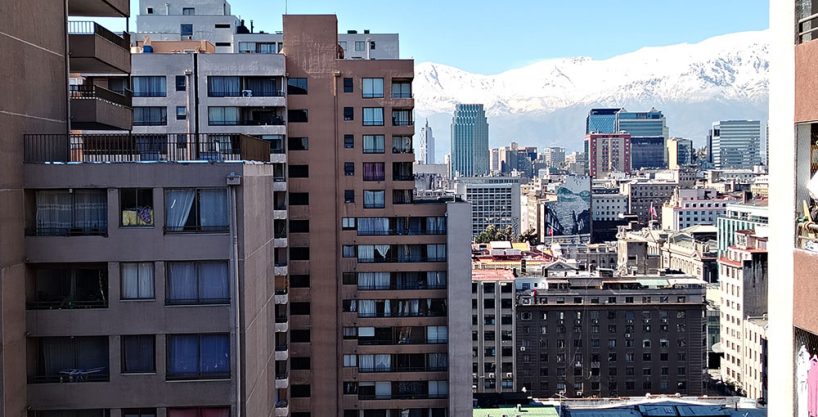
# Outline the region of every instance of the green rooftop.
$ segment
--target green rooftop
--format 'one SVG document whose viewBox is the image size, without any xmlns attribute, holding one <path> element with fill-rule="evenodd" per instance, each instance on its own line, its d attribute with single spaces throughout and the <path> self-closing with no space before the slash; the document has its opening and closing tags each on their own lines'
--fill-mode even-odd
<svg viewBox="0 0 818 417">
<path fill-rule="evenodd" d="M 517 417 L 518 415 L 522 417 L 559 417 L 559 415 L 554 407 L 545 406 L 547 407 L 523 407 L 519 412 L 515 407 L 501 408 L 477 408 L 473 409 L 473 417 Z"/>
</svg>

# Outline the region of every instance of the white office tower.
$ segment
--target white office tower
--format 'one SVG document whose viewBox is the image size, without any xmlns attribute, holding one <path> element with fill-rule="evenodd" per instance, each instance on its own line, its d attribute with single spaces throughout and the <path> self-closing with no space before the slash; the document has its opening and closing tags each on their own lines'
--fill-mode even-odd
<svg viewBox="0 0 818 417">
<path fill-rule="evenodd" d="M 427 118 L 425 125 L 421 128 L 419 138 L 419 151 L 417 154 L 420 162 L 424 164 L 435 164 L 435 153 L 434 138 L 432 128 L 429 126 Z"/>
</svg>

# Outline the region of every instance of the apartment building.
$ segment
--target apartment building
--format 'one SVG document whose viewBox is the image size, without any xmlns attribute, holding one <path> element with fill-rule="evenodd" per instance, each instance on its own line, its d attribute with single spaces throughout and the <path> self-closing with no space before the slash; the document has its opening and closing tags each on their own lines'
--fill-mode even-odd
<svg viewBox="0 0 818 417">
<path fill-rule="evenodd" d="M 736 231 L 747 230 L 753 230 L 759 227 L 764 227 L 768 225 L 769 219 L 768 201 L 765 199 L 754 199 L 743 202 L 739 202 L 727 205 L 723 216 L 718 218 L 716 223 L 718 231 L 718 248 L 720 254 L 724 254 L 730 246 L 735 245 Z"/>
<path fill-rule="evenodd" d="M 484 231 L 490 224 L 499 229 L 503 229 L 511 225 L 514 235 L 520 234 L 521 198 L 519 177 L 460 177 L 454 180 L 455 193 L 463 199 L 471 203 L 472 214 L 471 219 L 472 234 L 475 236 Z"/>
<path fill-rule="evenodd" d="M 628 205 L 631 213 L 636 215 L 640 223 L 645 224 L 652 220 L 656 221 L 660 225 L 662 221 L 662 206 L 672 198 L 675 190 L 678 186 L 677 182 L 635 179 L 627 182 L 620 183 L 620 193 L 628 196 Z"/>
<path fill-rule="evenodd" d="M 290 292 L 291 357 L 310 358 L 310 369 L 290 374 L 290 411 L 295 415 L 387 416 L 396 417 L 406 410 L 417 416 L 465 416 L 471 412 L 470 361 L 467 351 L 456 351 L 469 346 L 468 300 L 461 295 L 469 292 L 469 205 L 461 202 L 414 201 L 412 137 L 414 130 L 412 93 L 413 61 L 396 59 L 358 60 L 342 59 L 335 16 L 284 15 L 284 53 L 289 85 L 297 82 L 304 90 L 288 96 L 287 138 L 311 138 L 309 147 L 288 153 L 289 222 L 301 222 L 310 233 L 290 234 L 289 276 L 309 277 L 309 287 Z"/>
<path fill-rule="evenodd" d="M 662 229 L 677 231 L 698 225 L 713 225 L 717 222 L 718 218 L 723 216 L 727 205 L 738 200 L 732 197 L 721 195 L 714 189 L 702 188 L 695 188 L 687 189 L 677 188 L 670 199 L 662 207 Z"/>
<path fill-rule="evenodd" d="M 514 327 L 515 305 L 514 296 L 515 292 L 514 275 L 510 269 L 477 269 L 472 271 L 472 288 L 471 292 L 472 306 L 472 388 L 474 393 L 490 393 L 515 392 L 515 334 Z"/>
<path fill-rule="evenodd" d="M 586 155 L 588 155 L 588 170 L 592 178 L 603 178 L 609 174 L 615 172 L 623 172 L 627 174 L 631 172 L 631 136 L 625 133 L 619 134 L 610 133 L 612 134 L 590 134 L 586 135 L 585 142 Z"/>
<path fill-rule="evenodd" d="M 760 399 L 766 402 L 768 398 L 768 361 L 769 357 L 768 336 L 768 319 L 766 314 L 758 317 L 749 317 L 744 320 L 743 338 L 744 350 L 742 358 L 742 373 L 745 377 L 743 383 L 745 394 L 748 398 Z"/>
<path fill-rule="evenodd" d="M 724 352 L 724 357 L 721 362 L 721 376 L 736 389 L 750 395 L 750 391 L 757 395 L 752 398 L 758 399 L 763 391 L 758 389 L 763 384 L 761 380 L 763 373 L 757 372 L 756 368 L 747 363 L 751 343 L 757 352 L 759 342 L 755 332 L 746 332 L 745 323 L 749 316 L 758 317 L 767 313 L 768 290 L 767 247 L 767 234 L 765 228 L 758 228 L 754 230 L 744 230 L 735 232 L 735 241 L 719 259 L 721 302 L 720 308 L 721 316 L 720 343 Z M 760 363 L 760 360 L 753 354 L 753 363 Z"/>
<path fill-rule="evenodd" d="M 665 394 L 700 395 L 703 390 L 702 372 L 705 352 L 704 315 L 704 282 L 686 276 L 636 276 L 616 277 L 609 271 L 595 274 L 579 273 L 569 265 L 559 262 L 544 269 L 544 285 L 539 285 L 536 290 L 522 291 L 516 297 L 517 388 L 537 397 L 590 397 L 643 396 L 647 394 Z"/>
</svg>

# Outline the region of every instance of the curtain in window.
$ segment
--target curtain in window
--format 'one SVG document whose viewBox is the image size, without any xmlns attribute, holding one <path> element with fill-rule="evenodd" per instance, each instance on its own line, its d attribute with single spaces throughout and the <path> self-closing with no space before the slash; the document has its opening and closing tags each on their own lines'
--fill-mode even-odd
<svg viewBox="0 0 818 417">
<path fill-rule="evenodd" d="M 374 327 L 359 327 L 358 330 L 358 336 L 361 337 L 374 337 L 375 335 Z"/>
<path fill-rule="evenodd" d="M 384 151 L 385 143 L 384 145 L 385 140 L 383 135 L 363 135 L 363 146 L 364 152 L 371 153 L 383 153 Z"/>
<path fill-rule="evenodd" d="M 417 299 L 411 299 L 413 300 L 408 300 L 409 311 L 409 315 L 412 316 L 418 316 L 419 314 L 419 309 L 420 301 Z"/>
<path fill-rule="evenodd" d="M 166 196 L 166 225 L 173 230 L 182 230 L 187 222 L 195 195 L 195 190 L 191 189 L 176 189 L 167 191 Z"/>
<path fill-rule="evenodd" d="M 431 288 L 439 288 L 443 287 L 446 283 L 446 272 L 439 271 L 441 272 L 429 271 L 431 272 L 427 272 L 426 281 L 427 286 Z"/>
<path fill-rule="evenodd" d="M 123 361 L 124 367 L 123 371 L 130 372 L 150 372 L 154 370 L 154 349 L 153 336 L 123 336 L 122 339 L 124 356 Z"/>
<path fill-rule="evenodd" d="M 199 264 L 198 290 L 199 298 L 204 301 L 220 301 L 229 300 L 229 289 L 228 266 L 227 262 L 203 262 Z"/>
<path fill-rule="evenodd" d="M 201 373 L 205 375 L 210 374 L 229 374 L 230 370 L 230 355 L 229 338 L 225 335 L 201 335 L 200 344 L 201 342 Z"/>
<path fill-rule="evenodd" d="M 132 77 L 133 85 L 133 97 L 162 97 L 166 95 L 166 76 L 136 76 Z"/>
<path fill-rule="evenodd" d="M 380 257 L 384 260 L 388 259 L 388 254 L 390 249 L 390 245 L 374 245 L 375 250 Z"/>
<path fill-rule="evenodd" d="M 412 262 L 416 262 L 424 260 L 422 251 L 423 247 L 422 245 L 405 245 L 408 249 L 408 261 Z"/>
<path fill-rule="evenodd" d="M 107 192 L 104 190 L 74 190 L 74 228 L 78 228 L 85 232 L 107 230 Z"/>
<path fill-rule="evenodd" d="M 429 381 L 428 389 L 428 393 L 430 396 L 434 396 L 438 397 L 448 395 L 448 381 Z"/>
<path fill-rule="evenodd" d="M 446 229 L 445 217 L 426 217 L 426 229 L 427 233 L 432 234 L 440 234 L 445 233 Z"/>
<path fill-rule="evenodd" d="M 375 181 L 383 181 L 385 178 L 385 163 L 363 163 L 364 176 L 364 180 Z"/>
<path fill-rule="evenodd" d="M 375 300 L 358 300 L 359 308 L 359 315 L 363 317 L 370 317 L 374 316 L 375 312 Z"/>
<path fill-rule="evenodd" d="M 142 299 L 154 297 L 153 268 L 153 263 L 123 263 L 121 271 L 122 275 L 122 280 L 121 297 L 124 299 Z"/>
<path fill-rule="evenodd" d="M 384 115 L 383 108 L 363 108 L 364 120 L 364 125 L 376 125 L 378 126 L 383 125 L 383 117 Z"/>
<path fill-rule="evenodd" d="M 246 78 L 245 85 L 246 89 L 251 90 L 254 97 L 255 96 L 266 97 L 275 96 L 277 91 L 276 87 L 276 83 L 274 79 L 270 78 Z"/>
<path fill-rule="evenodd" d="M 387 299 L 383 301 L 383 315 L 384 317 L 388 317 L 392 316 L 392 313 L 391 300 Z"/>
<path fill-rule="evenodd" d="M 364 190 L 364 208 L 383 208 L 385 203 L 385 191 Z"/>
<path fill-rule="evenodd" d="M 381 235 L 385 235 L 389 230 L 389 219 L 384 217 L 376 217 L 374 218 L 359 218 L 357 221 L 357 231 L 363 235 L 368 234 Z"/>
<path fill-rule="evenodd" d="M 168 335 L 168 357 L 167 370 L 168 374 L 174 376 L 193 375 L 197 375 L 199 371 L 199 349 L 198 336 L 194 335 Z"/>
<path fill-rule="evenodd" d="M 369 354 L 367 355 L 358 355 L 358 364 L 360 370 L 373 370 L 375 367 L 374 355 Z"/>
<path fill-rule="evenodd" d="M 240 120 L 239 114 L 240 114 L 238 107 L 208 107 L 208 121 L 210 125 L 237 125 Z"/>
<path fill-rule="evenodd" d="M 171 262 L 168 268 L 168 300 L 179 302 L 197 302 L 199 298 L 195 266 L 193 262 Z"/>
<path fill-rule="evenodd" d="M 206 189 L 199 192 L 200 200 L 200 214 L 201 226 L 204 228 L 212 227 L 221 228 L 228 226 L 228 211 L 226 191 L 223 189 Z"/>
<path fill-rule="evenodd" d="M 276 43 L 257 43 L 256 46 L 256 52 L 258 53 L 269 54 L 273 54 L 277 53 L 276 48 Z"/>
<path fill-rule="evenodd" d="M 375 273 L 371 272 L 359 272 L 357 278 L 358 278 L 357 285 L 361 288 L 375 288 Z"/>
<path fill-rule="evenodd" d="M 448 366 L 448 357 L 446 353 L 428 353 L 428 362 L 429 366 L 433 369 L 446 369 Z"/>
<path fill-rule="evenodd" d="M 39 373 L 44 376 L 59 376 L 59 371 L 76 368 L 76 364 L 74 360 L 75 351 L 74 346 L 71 345 L 68 338 L 58 338 L 45 338 L 41 339 L 41 343 L 42 367 Z"/>
<path fill-rule="evenodd" d="M 375 365 L 375 369 L 379 371 L 386 371 L 390 370 L 391 366 L 391 355 L 387 354 L 376 354 L 374 361 Z"/>
<path fill-rule="evenodd" d="M 108 361 L 109 355 L 108 348 L 107 337 L 76 337 L 74 341 L 76 360 L 76 368 L 86 370 L 102 368 L 102 374 L 107 374 L 108 370 Z"/>
<path fill-rule="evenodd" d="M 373 284 L 376 289 L 389 289 L 390 285 L 390 272 L 377 272 L 372 274 L 374 275 Z"/>
<path fill-rule="evenodd" d="M 234 76 L 210 76 L 208 79 L 208 95 L 212 97 L 237 97 L 241 95 L 240 77 Z"/>
<path fill-rule="evenodd" d="M 404 125 L 408 125 L 410 120 L 410 112 L 405 110 L 393 110 L 392 114 L 393 122 L 396 125 L 400 126 Z"/>
<path fill-rule="evenodd" d="M 38 191 L 36 194 L 36 227 L 39 233 L 54 233 L 58 231 L 66 231 L 71 228 L 72 220 L 72 195 L 66 190 L 56 190 L 52 191 Z"/>
<path fill-rule="evenodd" d="M 254 53 L 255 51 L 255 43 L 253 42 L 239 42 L 239 53 Z"/>
<path fill-rule="evenodd" d="M 391 396 L 391 382 L 385 381 L 376 381 L 375 384 L 375 393 L 377 397 L 383 398 L 387 398 Z"/>
<path fill-rule="evenodd" d="M 357 249 L 358 249 L 358 261 L 365 262 L 374 262 L 374 250 L 375 250 L 373 245 L 359 245 Z"/>
</svg>

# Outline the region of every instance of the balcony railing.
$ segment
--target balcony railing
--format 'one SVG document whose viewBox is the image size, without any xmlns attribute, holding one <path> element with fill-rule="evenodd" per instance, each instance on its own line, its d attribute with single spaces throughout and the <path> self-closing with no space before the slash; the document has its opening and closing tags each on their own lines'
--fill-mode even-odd
<svg viewBox="0 0 818 417">
<path fill-rule="evenodd" d="M 106 308 L 108 307 L 108 303 L 106 299 L 90 300 L 78 300 L 67 298 L 59 301 L 53 300 L 36 300 L 27 302 L 26 305 L 27 309 L 36 310 L 63 309 L 83 309 Z"/>
<path fill-rule="evenodd" d="M 69 97 L 73 100 L 82 100 L 89 99 L 106 101 L 113 104 L 125 107 L 131 107 L 131 97 L 130 93 L 122 94 L 94 85 L 72 85 L 69 89 Z"/>
<path fill-rule="evenodd" d="M 68 21 L 68 35 L 97 35 L 125 49 L 130 49 L 130 37 L 128 33 L 123 32 L 121 36 L 92 21 Z"/>
<path fill-rule="evenodd" d="M 107 368 L 94 368 L 92 369 L 65 369 L 56 374 L 42 375 L 37 375 L 30 377 L 31 383 L 70 383 L 93 382 L 105 382 L 109 381 L 109 374 Z"/>
<path fill-rule="evenodd" d="M 414 125 L 414 121 L 412 120 L 398 119 L 393 119 L 393 126 L 410 126 Z"/>
<path fill-rule="evenodd" d="M 207 123 L 211 126 L 264 126 L 273 125 L 271 126 L 285 125 L 285 120 L 281 117 L 274 117 L 267 120 L 253 120 L 249 119 L 231 120 L 211 120 Z"/>
<path fill-rule="evenodd" d="M 426 366 L 401 366 L 379 367 L 358 367 L 358 373 L 378 373 L 401 372 L 440 372 L 449 370 L 447 366 L 433 366 L 430 365 Z"/>
<path fill-rule="evenodd" d="M 402 345 L 425 344 L 444 344 L 448 343 L 448 339 L 440 338 L 419 339 L 405 338 L 400 338 L 397 337 L 393 338 L 358 338 L 358 345 Z"/>
<path fill-rule="evenodd" d="M 357 229 L 357 236 L 410 236 L 433 235 L 444 235 L 448 232 L 444 229 L 440 229 L 433 230 L 425 229 L 418 230 L 404 229 L 375 230 L 365 230 Z"/>
<path fill-rule="evenodd" d="M 360 263 L 402 263 L 425 262 L 446 262 L 446 257 L 413 256 L 398 256 L 400 257 L 376 258 L 359 258 L 356 260 Z"/>
<path fill-rule="evenodd" d="M 358 396 L 359 400 L 388 400 L 407 399 L 411 400 L 416 399 L 443 399 L 448 398 L 448 394 L 439 394 L 417 393 L 395 393 L 393 394 L 359 394 Z"/>
<path fill-rule="evenodd" d="M 151 161 L 189 161 L 194 160 L 215 161 L 243 160 L 268 162 L 270 158 L 269 142 L 250 136 L 241 134 L 124 134 L 76 135 L 52 134 L 32 134 L 24 135 L 24 163 L 70 162 L 128 162 Z"/>
</svg>

